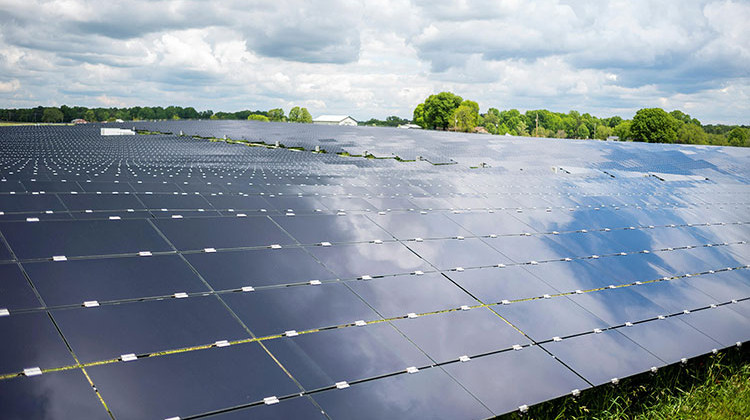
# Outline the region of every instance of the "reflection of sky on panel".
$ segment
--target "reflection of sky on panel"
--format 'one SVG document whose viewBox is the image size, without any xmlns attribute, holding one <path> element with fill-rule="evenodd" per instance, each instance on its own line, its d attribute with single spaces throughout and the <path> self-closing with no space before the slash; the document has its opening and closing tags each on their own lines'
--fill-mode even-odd
<svg viewBox="0 0 750 420">
<path fill-rule="evenodd" d="M 415 374 L 405 374 L 392 376 L 379 380 L 366 382 L 354 385 L 344 390 L 335 389 L 316 394 L 314 398 L 327 413 L 333 418 L 381 419 L 386 418 L 413 419 L 425 419 L 486 418 L 492 416 L 491 412 L 486 408 L 462 386 L 442 369 L 438 367 L 426 369 Z"/>
<path fill-rule="evenodd" d="M 454 239 L 434 240 L 419 242 L 410 241 L 405 244 L 409 248 L 422 258 L 436 267 L 443 270 L 458 267 L 467 267 L 490 266 L 501 264 L 507 264 L 511 262 L 506 256 L 498 252 L 481 239 L 475 238 L 469 238 L 461 240 Z"/>
<path fill-rule="evenodd" d="M 335 273 L 342 279 L 350 279 L 367 275 L 372 276 L 403 273 L 411 273 L 415 271 L 426 271 L 431 269 L 430 265 L 416 255 L 402 244 L 394 242 L 379 244 L 362 244 L 342 245 L 327 247 L 316 246 L 307 248 L 318 260 Z"/>
<path fill-rule="evenodd" d="M 649 370 L 652 366 L 663 367 L 666 363 L 644 349 L 620 333 L 616 330 L 610 330 L 595 334 L 588 334 L 563 340 L 559 342 L 544 343 L 542 347 L 548 350 L 566 364 L 596 386 L 609 382 L 613 378 L 623 378 Z"/>
<path fill-rule="evenodd" d="M 313 334 L 304 334 L 279 340 L 272 340 L 266 344 L 270 350 L 300 383 L 307 391 L 328 386 L 340 381 L 350 382 L 399 371 L 410 366 L 422 366 L 430 364 L 430 360 L 389 323 L 380 323 L 364 327 L 335 329 Z"/>
</svg>

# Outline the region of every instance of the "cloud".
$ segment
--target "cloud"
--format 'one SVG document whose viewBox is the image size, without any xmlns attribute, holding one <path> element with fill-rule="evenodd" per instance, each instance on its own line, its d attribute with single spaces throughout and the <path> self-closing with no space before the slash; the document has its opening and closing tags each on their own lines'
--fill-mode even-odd
<svg viewBox="0 0 750 420">
<path fill-rule="evenodd" d="M 17 91 L 20 87 L 21 85 L 19 81 L 20 80 L 14 79 L 6 82 L 0 82 L 0 93 L 11 93 Z"/>
<path fill-rule="evenodd" d="M 415 105 L 432 93 L 448 90 L 479 102 L 481 107 L 566 110 L 574 109 L 602 116 L 617 114 L 628 117 L 643 106 L 681 107 L 702 121 L 748 123 L 750 80 L 750 2 L 723 0 L 611 0 L 532 0 L 383 0 L 371 3 L 360 0 L 297 1 L 229 0 L 208 3 L 196 0 L 143 0 L 99 2 L 88 0 L 4 0 L 0 8 L 0 106 L 31 106 L 63 103 L 96 106 L 173 104 L 213 110 L 262 109 L 307 105 L 313 114 L 342 113 L 365 119 L 390 115 L 410 116 Z"/>
</svg>

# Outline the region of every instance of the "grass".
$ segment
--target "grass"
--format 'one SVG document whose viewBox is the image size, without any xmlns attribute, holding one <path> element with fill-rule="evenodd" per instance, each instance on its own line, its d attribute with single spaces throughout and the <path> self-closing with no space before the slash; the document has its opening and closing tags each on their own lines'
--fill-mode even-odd
<svg viewBox="0 0 750 420">
<path fill-rule="evenodd" d="M 507 419 L 521 418 L 528 419 L 715 419 L 750 419 L 750 347 L 726 349 L 716 355 L 703 356 L 689 361 L 686 365 L 678 364 L 662 368 L 655 374 L 642 374 L 623 380 L 616 386 L 606 385 L 585 391 L 577 398 L 565 397 L 530 407 L 528 414 L 512 413 L 503 417 Z"/>
</svg>

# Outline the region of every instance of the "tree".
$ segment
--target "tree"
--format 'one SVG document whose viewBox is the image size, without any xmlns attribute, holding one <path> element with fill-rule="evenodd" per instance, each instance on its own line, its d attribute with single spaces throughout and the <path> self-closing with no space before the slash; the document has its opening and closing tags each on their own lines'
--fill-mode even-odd
<svg viewBox="0 0 750 420">
<path fill-rule="evenodd" d="M 406 119 L 403 119 L 397 116 L 388 116 L 385 121 L 383 125 L 391 127 L 396 127 L 403 124 L 407 124 L 410 122 Z"/>
<path fill-rule="evenodd" d="M 423 128 L 427 128 L 427 125 L 424 118 L 424 103 L 419 103 L 413 112 L 413 120 L 414 124 L 418 125 Z"/>
<path fill-rule="evenodd" d="M 263 115 L 256 114 L 252 114 L 247 117 L 247 120 L 255 121 L 268 122 L 270 121 L 269 118 Z"/>
<path fill-rule="evenodd" d="M 577 128 L 576 133 L 577 138 L 583 139 L 587 139 L 589 138 L 590 132 L 588 128 L 585 123 L 584 125 L 583 123 Z"/>
<path fill-rule="evenodd" d="M 450 92 L 442 92 L 436 95 L 432 95 L 427 98 L 424 103 L 424 120 L 427 127 L 435 129 L 446 129 L 455 124 L 454 118 L 454 112 L 463 102 L 462 98 Z"/>
<path fill-rule="evenodd" d="M 677 142 L 687 144 L 706 144 L 708 140 L 708 137 L 704 130 L 698 125 L 690 123 L 688 124 L 683 124 L 679 129 L 677 133 Z"/>
<path fill-rule="evenodd" d="M 279 108 L 274 108 L 276 109 L 270 109 L 267 114 L 270 121 L 281 122 L 285 120 L 285 117 L 283 109 Z"/>
<path fill-rule="evenodd" d="M 155 118 L 155 114 L 153 110 L 151 108 L 147 107 L 142 107 L 137 114 L 138 119 L 143 120 L 152 120 Z"/>
<path fill-rule="evenodd" d="M 613 128 L 613 135 L 617 136 L 621 142 L 630 139 L 630 131 L 631 121 L 623 121 Z"/>
<path fill-rule="evenodd" d="M 494 134 L 498 134 L 498 130 L 500 123 L 500 112 L 495 108 L 489 108 L 486 114 L 483 115 L 482 125 L 489 133 Z"/>
<path fill-rule="evenodd" d="M 95 110 L 96 120 L 99 121 L 104 121 L 108 120 L 109 116 L 109 111 L 103 108 L 98 108 Z"/>
<path fill-rule="evenodd" d="M 303 108 L 295 106 L 291 109 L 288 117 L 288 121 L 292 122 L 305 123 L 312 123 L 312 118 L 309 112 L 306 108 L 302 107 Z"/>
<path fill-rule="evenodd" d="M 302 107 L 300 111 L 300 122 L 303 123 L 311 123 L 313 122 L 312 117 L 310 113 L 307 108 L 303 107 Z"/>
<path fill-rule="evenodd" d="M 726 136 L 728 141 L 729 145 L 733 146 L 737 146 L 739 147 L 747 145 L 748 141 L 748 130 L 744 129 L 740 127 L 736 127 L 730 131 Z"/>
<path fill-rule="evenodd" d="M 477 124 L 478 114 L 475 107 L 470 104 L 462 103 L 454 112 L 453 118 L 454 120 L 455 129 L 460 131 L 469 132 L 473 131 Z M 464 101 L 468 103 L 472 101 Z"/>
<path fill-rule="evenodd" d="M 64 117 L 63 113 L 60 109 L 56 108 L 45 108 L 43 112 L 42 119 L 43 122 L 52 123 L 58 122 L 62 122 Z"/>
<path fill-rule="evenodd" d="M 89 109 L 90 110 L 85 111 L 84 115 L 84 119 L 87 121 L 92 122 L 96 120 L 95 114 L 93 110 Z"/>
<path fill-rule="evenodd" d="M 593 136 L 597 139 L 603 140 L 607 139 L 611 134 L 612 136 L 613 129 L 603 124 L 601 124 L 596 127 L 595 136 Z"/>
<path fill-rule="evenodd" d="M 630 133 L 633 139 L 637 141 L 641 141 L 663 143 L 675 143 L 677 136 L 677 120 L 660 108 L 644 108 L 637 112 L 632 121 L 630 129 Z"/>
<path fill-rule="evenodd" d="M 673 117 L 676 120 L 686 124 L 691 124 L 700 125 L 700 121 L 691 117 L 690 115 L 686 114 L 679 110 L 675 110 L 669 113 L 669 115 Z"/>
</svg>

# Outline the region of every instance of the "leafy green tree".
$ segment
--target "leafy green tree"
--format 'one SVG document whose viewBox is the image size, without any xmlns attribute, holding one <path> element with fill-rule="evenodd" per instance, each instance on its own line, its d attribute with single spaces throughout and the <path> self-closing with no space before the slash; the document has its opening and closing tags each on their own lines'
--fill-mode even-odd
<svg viewBox="0 0 750 420">
<path fill-rule="evenodd" d="M 291 122 L 299 122 L 301 111 L 300 107 L 296 106 L 290 110 L 288 117 L 288 121 Z"/>
<path fill-rule="evenodd" d="M 269 118 L 263 115 L 256 114 L 252 114 L 247 117 L 247 120 L 255 121 L 268 122 L 270 121 Z"/>
<path fill-rule="evenodd" d="M 273 108 L 275 109 L 270 109 L 268 112 L 268 117 L 270 121 L 281 122 L 285 120 L 285 117 L 283 109 L 279 108 Z"/>
<path fill-rule="evenodd" d="M 454 112 L 453 118 L 456 130 L 466 132 L 472 132 L 477 125 L 478 113 L 478 105 L 476 108 L 471 104 L 462 103 Z M 473 101 L 464 101 L 468 103 Z"/>
<path fill-rule="evenodd" d="M 687 144 L 706 144 L 708 140 L 708 136 L 705 132 L 699 125 L 688 123 L 689 124 L 684 124 L 678 129 L 677 136 L 677 142 Z"/>
<path fill-rule="evenodd" d="M 630 133 L 633 139 L 637 141 L 641 141 L 663 143 L 673 143 L 676 141 L 678 124 L 676 119 L 660 108 L 645 108 L 638 111 L 631 122 Z"/>
<path fill-rule="evenodd" d="M 739 146 L 739 147 L 748 145 L 748 130 L 744 129 L 740 127 L 736 127 L 728 133 L 726 137 L 729 145 L 734 146 Z"/>
<path fill-rule="evenodd" d="M 86 121 L 92 122 L 96 120 L 95 112 L 92 110 L 90 109 L 85 111 L 83 116 Z"/>
<path fill-rule="evenodd" d="M 519 121 L 515 127 L 514 131 L 515 131 L 515 135 L 522 136 L 529 136 L 529 134 L 527 130 L 527 126 L 525 122 L 526 121 L 521 120 L 519 116 Z M 512 131 L 511 134 L 514 134 Z"/>
<path fill-rule="evenodd" d="M 497 109 L 493 108 L 489 108 L 486 114 L 483 115 L 482 125 L 489 133 L 494 134 L 498 134 L 498 131 L 501 120 L 500 119 L 500 113 Z"/>
<path fill-rule="evenodd" d="M 590 132 L 586 124 L 582 124 L 577 128 L 576 133 L 576 137 L 582 139 L 588 139 L 590 135 Z"/>
<path fill-rule="evenodd" d="M 158 120 L 163 120 L 167 119 L 166 111 L 161 107 L 153 107 L 152 109 L 154 112 L 154 118 Z"/>
<path fill-rule="evenodd" d="M 630 139 L 630 131 L 631 121 L 623 121 L 613 128 L 613 135 L 618 136 L 619 140 L 624 141 Z"/>
<path fill-rule="evenodd" d="M 99 121 L 104 121 L 108 120 L 109 116 L 109 111 L 106 109 L 102 108 L 98 108 L 95 110 L 96 120 Z"/>
<path fill-rule="evenodd" d="M 686 114 L 679 110 L 675 110 L 669 113 L 675 120 L 676 120 L 686 124 L 692 124 L 699 125 L 700 127 L 700 122 L 696 119 L 692 118 L 690 115 Z"/>
<path fill-rule="evenodd" d="M 308 110 L 303 107 L 299 107 L 295 106 L 289 111 L 288 121 L 292 122 L 305 123 L 312 123 L 312 117 Z"/>
<path fill-rule="evenodd" d="M 424 118 L 424 103 L 419 103 L 413 112 L 413 119 L 414 124 L 418 125 L 423 128 L 427 128 L 427 125 Z"/>
<path fill-rule="evenodd" d="M 611 128 L 613 128 L 623 122 L 622 118 L 618 116 L 614 116 L 607 119 L 606 120 L 606 125 Z"/>
<path fill-rule="evenodd" d="M 392 127 L 396 127 L 403 124 L 408 124 L 409 120 L 401 118 L 397 116 L 387 116 L 384 125 L 387 126 Z"/>
<path fill-rule="evenodd" d="M 307 108 L 303 107 L 302 107 L 300 111 L 300 121 L 298 122 L 305 123 L 312 123 L 313 121 L 312 117 L 310 113 Z"/>
<path fill-rule="evenodd" d="M 44 122 L 51 123 L 62 122 L 64 117 L 63 113 L 60 109 L 56 108 L 45 108 L 42 115 L 42 121 Z"/>
<path fill-rule="evenodd" d="M 424 103 L 424 120 L 427 127 L 435 129 L 446 129 L 456 124 L 454 118 L 454 112 L 463 102 L 462 98 L 450 92 L 442 92 L 436 95 L 432 95 L 427 98 Z"/>
<path fill-rule="evenodd" d="M 603 124 L 596 126 L 595 137 L 597 139 L 604 140 L 608 137 L 612 135 L 613 131 L 613 129 Z"/>
<path fill-rule="evenodd" d="M 143 120 L 152 120 L 155 118 L 155 114 L 153 110 L 151 108 L 147 107 L 142 107 L 137 114 L 138 119 Z"/>
</svg>

